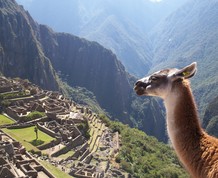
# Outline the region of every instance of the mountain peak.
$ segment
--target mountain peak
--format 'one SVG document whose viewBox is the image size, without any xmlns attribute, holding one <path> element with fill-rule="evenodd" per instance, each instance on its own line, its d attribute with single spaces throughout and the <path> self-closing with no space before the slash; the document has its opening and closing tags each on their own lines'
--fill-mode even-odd
<svg viewBox="0 0 218 178">
<path fill-rule="evenodd" d="M 26 13 L 22 7 L 18 6 L 15 1 L 5 1 L 1 0 L 0 18 L 1 26 L 5 28 L 0 28 L 0 46 L 2 50 L 0 52 L 0 70 L 5 76 L 10 77 L 17 77 L 26 78 L 36 83 L 45 88 L 53 89 L 58 90 L 58 85 L 55 78 L 55 73 L 51 65 L 49 60 L 44 56 L 41 48 L 37 39 L 37 32 L 38 24 Z M 46 68 L 46 72 L 42 70 Z"/>
</svg>

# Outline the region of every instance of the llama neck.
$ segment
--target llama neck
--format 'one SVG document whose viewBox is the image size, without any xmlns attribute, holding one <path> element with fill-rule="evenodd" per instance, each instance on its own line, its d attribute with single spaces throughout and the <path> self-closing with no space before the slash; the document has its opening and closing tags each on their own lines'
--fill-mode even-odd
<svg viewBox="0 0 218 178">
<path fill-rule="evenodd" d="M 167 115 L 167 128 L 170 139 L 178 155 L 181 159 L 182 160 L 185 154 L 187 157 L 191 156 L 186 153 L 188 150 L 186 149 L 193 149 L 194 146 L 197 141 L 198 143 L 203 132 L 201 128 L 199 123 L 197 111 L 194 99 L 188 82 L 186 81 L 182 81 L 175 83 L 170 93 L 164 101 L 166 107 Z"/>
</svg>

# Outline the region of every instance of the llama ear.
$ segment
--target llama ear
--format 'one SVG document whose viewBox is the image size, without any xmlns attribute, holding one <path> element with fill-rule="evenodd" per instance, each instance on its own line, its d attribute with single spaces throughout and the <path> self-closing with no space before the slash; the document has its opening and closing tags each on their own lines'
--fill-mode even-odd
<svg viewBox="0 0 218 178">
<path fill-rule="evenodd" d="M 194 76 L 197 70 L 197 64 L 198 63 L 194 62 L 189 65 L 185 67 L 184 68 L 177 71 L 173 74 L 173 79 L 175 80 L 180 78 L 184 78 L 186 79 L 190 78 Z"/>
</svg>

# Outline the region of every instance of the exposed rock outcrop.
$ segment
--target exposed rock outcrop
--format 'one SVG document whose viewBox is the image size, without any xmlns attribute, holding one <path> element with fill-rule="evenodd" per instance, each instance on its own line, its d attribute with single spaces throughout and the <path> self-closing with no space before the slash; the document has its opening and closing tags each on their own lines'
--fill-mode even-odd
<svg viewBox="0 0 218 178">
<path fill-rule="evenodd" d="M 16 77 L 25 78 L 47 89 L 58 90 L 58 84 L 57 84 L 54 70 L 49 60 L 43 53 L 39 42 L 36 37 L 38 30 L 38 25 L 21 6 L 18 6 L 14 0 L 9 1 L 5 1 L 1 0 L 0 3 L 0 59 L 0 69 L 1 73 L 8 77 Z"/>
<path fill-rule="evenodd" d="M 53 65 L 56 71 L 60 71 L 62 75 L 66 77 L 67 83 L 71 86 L 81 86 L 86 88 L 94 93 L 98 101 L 102 107 L 106 109 L 110 113 L 112 113 L 114 117 L 119 118 L 123 118 L 123 112 L 128 110 L 128 103 L 130 103 L 131 90 L 131 86 L 128 80 L 127 75 L 123 66 L 117 59 L 115 55 L 110 51 L 106 49 L 97 43 L 88 41 L 68 34 L 60 33 L 55 33 L 50 29 L 45 26 L 41 25 L 40 28 L 40 35 L 43 48 L 46 55 L 50 58 Z"/>
</svg>

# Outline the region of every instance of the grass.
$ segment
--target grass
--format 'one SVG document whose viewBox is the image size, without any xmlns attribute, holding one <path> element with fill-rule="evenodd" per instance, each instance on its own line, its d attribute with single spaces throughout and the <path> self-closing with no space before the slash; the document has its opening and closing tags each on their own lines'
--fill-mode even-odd
<svg viewBox="0 0 218 178">
<path fill-rule="evenodd" d="M 38 146 L 44 144 L 44 141 L 43 141 L 39 139 L 35 140 L 35 139 L 29 142 L 30 143 L 35 146 Z"/>
<path fill-rule="evenodd" d="M 96 132 L 95 130 L 93 137 L 91 141 L 89 149 L 90 147 L 90 150 L 92 150 L 96 141 L 98 134 L 98 130 L 96 128 Z"/>
<path fill-rule="evenodd" d="M 15 122 L 9 118 L 5 116 L 0 114 L 0 125 L 12 124 Z"/>
<path fill-rule="evenodd" d="M 43 117 L 45 116 L 45 113 L 44 112 L 34 111 L 30 113 L 26 116 L 27 120 L 31 120 Z"/>
<path fill-rule="evenodd" d="M 58 157 L 58 158 L 65 159 L 71 156 L 76 152 L 72 150 L 71 150 L 66 153 L 59 156 Z"/>
<path fill-rule="evenodd" d="M 33 145 L 37 145 L 33 143 L 36 137 L 36 135 L 34 131 L 34 127 L 36 126 L 31 126 L 33 127 L 29 127 L 20 129 L 2 129 L 4 132 L 8 134 L 16 140 L 20 142 L 27 150 L 28 151 L 30 151 L 32 149 L 36 151 L 38 151 L 38 149 Z M 42 144 L 46 144 L 55 139 L 51 137 L 43 132 L 42 133 L 39 129 L 38 132 L 38 139 L 41 143 Z M 38 141 L 37 144 L 39 143 Z"/>
<path fill-rule="evenodd" d="M 90 134 L 92 138 L 93 139 L 90 139 L 88 143 L 89 143 L 90 147 L 89 147 L 92 152 L 96 152 L 98 147 L 98 144 L 100 137 L 98 136 L 102 135 L 102 131 L 105 127 L 106 126 L 102 123 L 97 122 L 97 120 L 95 120 L 93 124 L 90 124 Z M 96 125 L 96 129 L 95 127 Z"/>
<path fill-rule="evenodd" d="M 94 130 L 92 126 L 90 129 L 90 133 L 89 131 L 91 137 L 92 135 L 93 137 Z"/>
<path fill-rule="evenodd" d="M 96 139 L 95 143 L 91 151 L 93 153 L 97 151 L 99 144 L 100 137 L 99 135 Z"/>
<path fill-rule="evenodd" d="M 55 139 L 51 137 L 43 132 L 42 133 L 39 129 L 38 132 L 38 137 L 39 139 L 37 141 L 35 140 L 36 136 L 34 131 L 34 127 L 36 126 L 31 126 L 33 127 L 29 127 L 20 129 L 2 129 L 2 130 L 13 138 L 21 143 L 27 150 L 28 151 L 32 150 L 37 151 L 41 151 L 34 146 L 35 145 L 39 145 L 37 144 L 43 143 L 45 144 L 50 142 Z M 65 173 L 58 168 L 52 165 L 46 161 L 40 160 L 38 160 L 43 166 L 44 167 L 48 170 L 56 177 L 72 178 L 73 177 Z"/>
<path fill-rule="evenodd" d="M 62 171 L 58 168 L 52 165 L 46 161 L 42 160 L 38 160 L 43 166 L 44 167 L 51 172 L 54 176 L 58 178 L 58 177 L 71 178 L 73 177 L 71 176 L 66 173 Z"/>
</svg>

